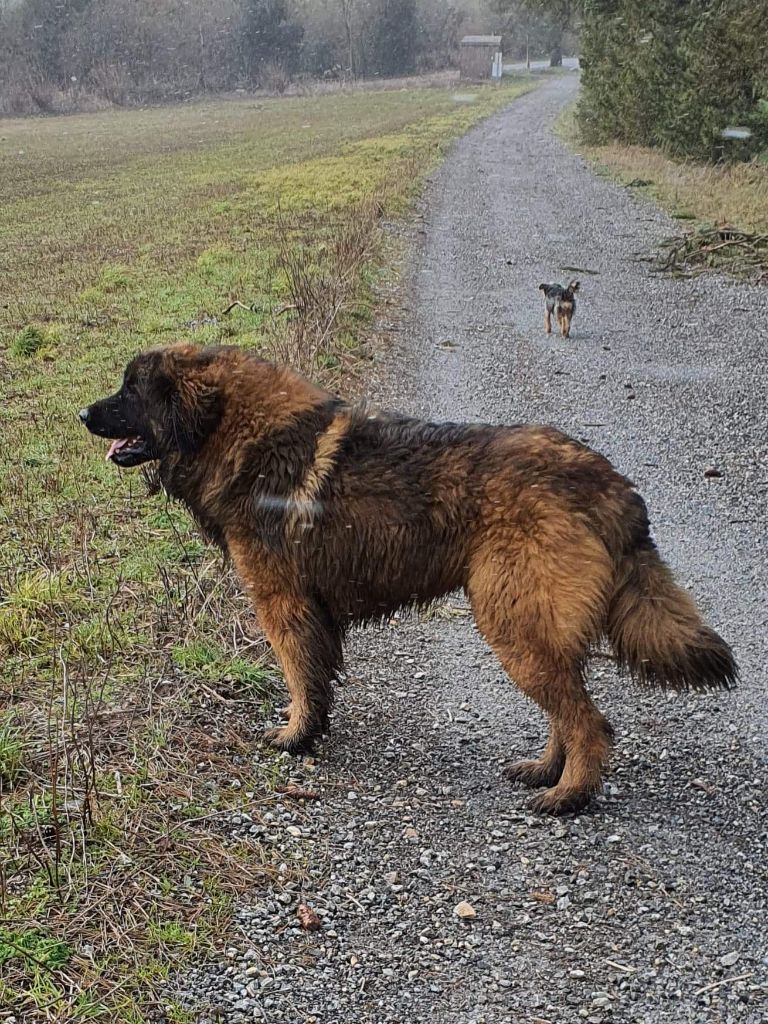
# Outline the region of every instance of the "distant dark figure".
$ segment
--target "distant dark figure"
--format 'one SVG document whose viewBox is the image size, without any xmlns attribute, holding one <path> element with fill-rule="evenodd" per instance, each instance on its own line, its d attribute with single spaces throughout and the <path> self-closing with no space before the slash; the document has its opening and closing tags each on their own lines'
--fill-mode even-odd
<svg viewBox="0 0 768 1024">
<path fill-rule="evenodd" d="M 553 312 L 557 319 L 562 337 L 569 338 L 571 323 L 576 307 L 575 294 L 580 286 L 580 282 L 576 280 L 570 282 L 565 286 L 556 283 L 550 284 L 540 284 L 538 289 L 544 293 L 546 307 L 545 312 L 545 330 L 549 335 L 552 331 L 551 320 Z"/>
</svg>

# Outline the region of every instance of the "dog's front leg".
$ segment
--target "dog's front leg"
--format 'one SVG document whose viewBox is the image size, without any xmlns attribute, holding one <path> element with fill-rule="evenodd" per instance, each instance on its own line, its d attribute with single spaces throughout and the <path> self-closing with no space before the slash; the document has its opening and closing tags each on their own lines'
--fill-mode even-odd
<svg viewBox="0 0 768 1024">
<path fill-rule="evenodd" d="M 286 711 L 287 725 L 267 731 L 264 738 L 274 747 L 296 753 L 311 749 L 313 739 L 326 732 L 332 699 L 332 684 L 342 666 L 342 632 L 320 601 L 304 592 L 298 577 L 285 559 L 255 545 L 251 539 L 228 536 L 228 548 L 238 575 L 250 598 L 262 628 L 282 667 L 290 698 Z"/>
<path fill-rule="evenodd" d="M 261 625 L 282 667 L 291 700 L 288 725 L 269 730 L 264 737 L 274 747 L 294 753 L 310 751 L 314 739 L 327 729 L 329 713 L 332 701 L 332 683 L 342 663 L 342 648 L 340 635 L 327 614 L 317 603 L 295 594 L 275 594 L 259 600 L 256 611 Z"/>
</svg>

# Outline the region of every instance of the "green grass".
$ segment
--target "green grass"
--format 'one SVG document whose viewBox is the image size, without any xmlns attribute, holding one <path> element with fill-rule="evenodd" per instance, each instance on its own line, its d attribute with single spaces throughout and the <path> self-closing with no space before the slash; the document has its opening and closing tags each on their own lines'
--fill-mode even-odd
<svg viewBox="0 0 768 1024">
<path fill-rule="evenodd" d="M 250 610 L 218 556 L 202 544 L 185 513 L 148 489 L 140 473 L 120 473 L 104 462 L 104 445 L 87 435 L 76 419 L 77 409 L 116 387 L 126 360 L 139 349 L 180 339 L 237 344 L 287 356 L 326 382 L 340 385 L 359 360 L 375 309 L 377 280 L 388 268 L 380 221 L 406 213 L 423 176 L 468 127 L 532 86 L 527 81 L 477 89 L 474 104 L 458 104 L 442 89 L 341 93 L 306 99 L 217 101 L 164 109 L 0 122 L 0 271 L 5 284 L 0 310 L 0 630 L 4 715 L 0 725 L 0 915 L 1 1003 L 26 1022 L 108 1020 L 137 1024 L 180 956 L 203 955 L 215 947 L 241 894 L 274 884 L 284 854 L 253 842 L 225 843 L 216 822 L 272 789 L 280 762 L 258 748 L 253 712 L 270 703 L 274 677 Z M 221 314 L 234 298 L 253 308 Z M 302 878 L 299 860 L 280 877 Z"/>
<path fill-rule="evenodd" d="M 5 715 L 0 718 L 0 786 L 8 788 L 14 785 L 23 773 L 24 757 L 23 742 L 18 730 L 7 721 L 3 721 Z"/>
</svg>

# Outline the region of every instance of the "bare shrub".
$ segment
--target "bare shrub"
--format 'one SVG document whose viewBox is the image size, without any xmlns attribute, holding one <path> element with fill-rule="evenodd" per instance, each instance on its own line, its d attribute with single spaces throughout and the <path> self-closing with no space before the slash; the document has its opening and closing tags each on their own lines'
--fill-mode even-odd
<svg viewBox="0 0 768 1024">
<path fill-rule="evenodd" d="M 93 67 L 89 76 L 89 83 L 93 91 L 110 103 L 119 106 L 125 105 L 129 100 L 131 93 L 131 78 L 127 69 L 122 66 L 101 62 Z"/>
<path fill-rule="evenodd" d="M 266 61 L 260 65 L 258 79 L 260 88 L 269 93 L 280 95 L 284 94 L 291 83 L 291 76 L 285 66 L 278 62 L 272 61 Z"/>
</svg>

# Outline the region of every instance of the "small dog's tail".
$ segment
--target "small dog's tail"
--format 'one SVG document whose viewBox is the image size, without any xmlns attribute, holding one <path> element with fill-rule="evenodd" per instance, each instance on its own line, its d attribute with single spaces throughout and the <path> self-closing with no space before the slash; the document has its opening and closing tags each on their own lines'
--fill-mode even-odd
<svg viewBox="0 0 768 1024">
<path fill-rule="evenodd" d="M 694 602 L 688 593 L 675 583 L 671 572 L 660 557 L 652 540 L 647 537 L 633 552 L 625 554 L 619 566 L 614 593 L 609 605 L 606 630 L 621 666 L 642 683 L 680 690 L 730 689 L 738 681 L 738 668 L 729 645 L 715 632 L 704 624 Z"/>
</svg>

